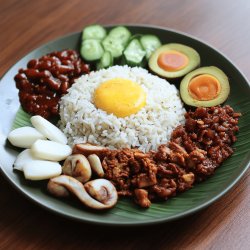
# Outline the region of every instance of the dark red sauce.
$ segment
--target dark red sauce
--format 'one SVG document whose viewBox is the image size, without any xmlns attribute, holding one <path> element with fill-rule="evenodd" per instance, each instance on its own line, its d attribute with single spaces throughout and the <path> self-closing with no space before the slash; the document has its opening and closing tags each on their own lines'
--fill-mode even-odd
<svg viewBox="0 0 250 250">
<path fill-rule="evenodd" d="M 73 50 L 64 50 L 57 52 L 53 52 L 38 59 L 33 59 L 28 62 L 27 69 L 20 69 L 18 73 L 15 77 L 16 86 L 19 90 L 19 99 L 23 109 L 27 112 L 33 115 L 40 115 L 48 119 L 58 115 L 59 109 L 59 101 L 62 95 L 66 94 L 68 89 L 74 82 L 74 80 L 83 74 L 89 73 L 89 66 L 83 62 L 78 53 Z"/>
</svg>

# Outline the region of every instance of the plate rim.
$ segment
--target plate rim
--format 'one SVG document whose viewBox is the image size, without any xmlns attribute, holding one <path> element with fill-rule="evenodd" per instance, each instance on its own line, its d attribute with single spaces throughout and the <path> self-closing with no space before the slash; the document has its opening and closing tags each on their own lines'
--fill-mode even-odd
<svg viewBox="0 0 250 250">
<path fill-rule="evenodd" d="M 25 197 L 30 200 L 37 205 L 51 212 L 64 217 L 74 220 L 87 223 L 94 224 L 112 226 L 135 226 L 150 225 L 169 222 L 175 220 L 180 219 L 187 216 L 195 213 L 207 207 L 219 199 L 227 193 L 236 185 L 246 172 L 250 165 L 250 151 L 249 151 L 240 165 L 244 165 L 243 169 L 237 177 L 222 191 L 218 194 L 213 197 L 200 205 L 178 214 L 165 218 L 147 219 L 147 221 L 125 222 L 105 221 L 99 221 L 98 219 L 88 218 L 80 218 L 76 216 L 69 214 L 42 203 L 30 193 L 25 191 L 21 186 L 15 183 L 5 170 L 0 158 L 0 168 L 1 172 L 6 180 L 17 190 Z M 222 56 L 239 72 L 250 88 L 250 84 L 247 78 L 237 66 L 226 56 L 220 51 L 201 39 L 187 33 L 170 28 L 161 26 L 145 24 L 135 24 L 131 23 L 129 24 L 123 23 L 125 24 L 113 24 L 103 25 L 104 27 L 109 28 L 122 25 L 123 26 L 136 28 L 148 28 L 171 32 L 180 35 L 190 38 L 199 42 L 209 47 Z M 80 31 L 65 34 L 38 46 L 34 49 L 30 51 L 20 58 L 12 65 L 8 68 L 6 72 L 1 76 L 0 84 L 2 84 L 2 80 L 9 71 L 25 57 L 29 55 L 42 47 L 46 46 L 64 38 L 79 34 L 82 32 Z"/>
</svg>

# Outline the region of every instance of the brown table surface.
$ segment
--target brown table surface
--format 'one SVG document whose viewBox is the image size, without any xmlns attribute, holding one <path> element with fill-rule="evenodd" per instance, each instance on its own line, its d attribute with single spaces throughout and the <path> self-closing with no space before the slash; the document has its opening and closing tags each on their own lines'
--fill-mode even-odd
<svg viewBox="0 0 250 250">
<path fill-rule="evenodd" d="M 135 23 L 158 25 L 185 32 L 195 36 L 207 42 L 221 51 L 235 63 L 250 80 L 250 54 L 249 50 L 250 38 L 250 1 L 244 0 L 219 0 L 177 0 L 173 1 L 161 0 L 128 0 L 124 1 L 106 0 L 74 0 L 70 1 L 50 0 L 31 1 L 25 0 L 0 0 L 0 77 L 13 64 L 31 50 L 49 41 L 65 34 L 81 30 L 83 26 L 94 23 L 106 24 Z M 177 221 L 154 226 L 139 228 L 109 228 L 92 226 L 82 223 L 67 220 L 51 213 L 30 202 L 20 194 L 0 175 L 0 249 L 110 249 L 250 249 L 250 222 L 249 209 L 250 205 L 249 170 L 234 188 L 218 201 L 202 211 L 193 215 Z"/>
</svg>

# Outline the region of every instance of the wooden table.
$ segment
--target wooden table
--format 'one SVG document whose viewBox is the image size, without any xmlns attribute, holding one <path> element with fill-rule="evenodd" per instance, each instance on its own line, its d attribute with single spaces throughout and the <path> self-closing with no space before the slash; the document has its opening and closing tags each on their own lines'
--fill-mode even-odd
<svg viewBox="0 0 250 250">
<path fill-rule="evenodd" d="M 83 26 L 94 23 L 106 24 L 129 23 L 137 23 L 159 25 L 186 32 L 203 40 L 220 50 L 232 60 L 250 80 L 250 54 L 249 50 L 250 36 L 250 1 L 244 0 L 233 1 L 223 0 L 218 1 L 214 0 L 177 0 L 173 1 L 161 0 L 128 0 L 124 1 L 106 0 L 74 0 L 70 1 L 48 0 L 33 1 L 23 0 L 0 0 L 0 42 L 1 46 L 0 67 L 0 76 L 20 58 L 33 49 L 51 40 L 68 33 L 81 30 Z M 26 199 L 10 186 L 3 176 L 0 177 L 0 249 L 159 249 L 250 249 L 250 220 L 249 211 L 250 205 L 249 170 L 237 185 L 221 199 L 202 211 L 186 218 L 173 222 L 150 227 L 136 228 L 109 228 L 90 226 L 86 224 L 70 221 L 55 215 L 39 207 Z"/>
</svg>

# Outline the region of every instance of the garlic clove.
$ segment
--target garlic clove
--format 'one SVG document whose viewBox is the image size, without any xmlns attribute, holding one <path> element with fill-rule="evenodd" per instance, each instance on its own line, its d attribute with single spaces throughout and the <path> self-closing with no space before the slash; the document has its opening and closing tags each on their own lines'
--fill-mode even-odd
<svg viewBox="0 0 250 250">
<path fill-rule="evenodd" d="M 59 142 L 57 143 L 67 144 L 67 138 L 63 132 L 58 128 L 54 125 L 44 118 L 38 115 L 31 117 L 31 122 L 34 127 L 47 138 L 52 141 Z"/>
<path fill-rule="evenodd" d="M 66 159 L 70 154 L 71 156 L 72 151 L 71 147 L 67 145 L 52 141 L 44 140 L 38 140 L 32 145 L 31 150 L 34 156 L 45 160 L 58 161 L 59 161 Z"/>
<path fill-rule="evenodd" d="M 91 168 L 99 177 L 103 177 L 104 175 L 104 171 L 99 157 L 95 154 L 92 154 L 88 156 L 88 160 L 90 164 Z"/>
<path fill-rule="evenodd" d="M 39 160 L 39 159 L 35 157 L 32 153 L 30 149 L 26 149 L 22 151 L 17 157 L 14 163 L 14 169 L 18 170 L 23 171 L 23 166 L 28 162 Z"/>
<path fill-rule="evenodd" d="M 8 139 L 12 145 L 23 148 L 30 148 L 35 141 L 39 139 L 46 139 L 46 137 L 33 127 L 21 127 L 11 131 L 8 136 Z"/>
<path fill-rule="evenodd" d="M 60 175 L 62 171 L 61 165 L 59 163 L 55 162 L 39 160 L 35 161 L 32 161 L 28 162 L 23 166 L 23 170 L 25 178 L 31 180 L 42 180 L 52 178 Z"/>
</svg>

